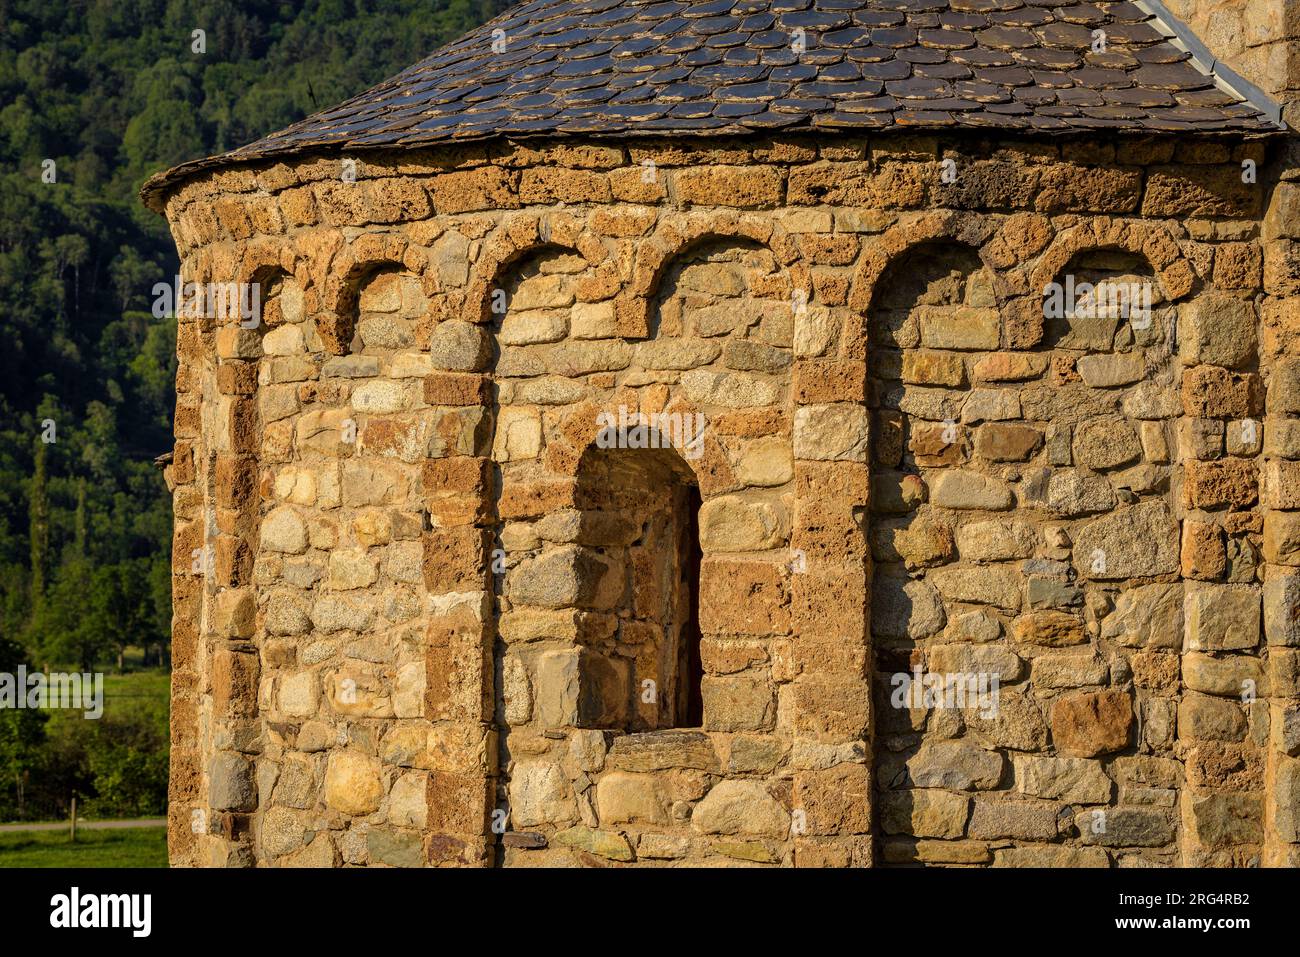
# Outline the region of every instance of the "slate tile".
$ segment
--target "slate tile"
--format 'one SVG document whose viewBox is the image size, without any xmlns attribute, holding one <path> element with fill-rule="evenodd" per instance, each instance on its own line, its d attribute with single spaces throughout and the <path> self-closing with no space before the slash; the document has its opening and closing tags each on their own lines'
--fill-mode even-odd
<svg viewBox="0 0 1300 957">
<path fill-rule="evenodd" d="M 535 0 L 513 8 L 368 91 L 222 156 L 187 163 L 149 181 L 145 191 L 161 189 L 202 168 L 330 146 L 410 147 L 514 135 L 634 135 L 652 131 L 735 133 L 764 129 L 949 128 L 955 125 L 1043 133 L 1124 128 L 1163 132 L 1276 132 L 1254 104 L 1221 87 L 1153 25 L 1151 13 L 1134 3 L 1061 0 L 959 0 L 855 0 L 670 0 L 635 6 L 626 0 Z M 506 51 L 493 51 L 494 28 L 506 33 Z M 1106 50 L 1093 52 L 1094 29 L 1106 32 Z M 795 31 L 800 29 L 806 46 L 796 49 Z"/>
</svg>

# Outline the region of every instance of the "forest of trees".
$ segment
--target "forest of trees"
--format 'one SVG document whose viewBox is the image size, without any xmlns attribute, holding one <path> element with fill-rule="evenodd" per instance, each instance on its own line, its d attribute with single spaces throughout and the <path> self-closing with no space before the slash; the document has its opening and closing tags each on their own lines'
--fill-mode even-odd
<svg viewBox="0 0 1300 957">
<path fill-rule="evenodd" d="M 152 287 L 176 274 L 176 255 L 163 220 L 141 206 L 136 193 L 147 176 L 183 161 L 232 149 L 346 98 L 401 70 L 510 5 L 494 0 L 0 0 L 0 672 L 19 664 L 67 670 L 116 665 L 127 646 L 144 650 L 146 664 L 165 665 L 170 626 L 170 499 L 153 458 L 171 449 L 175 325 L 151 316 Z M 39 721 L 28 712 L 0 712 L 0 773 L 9 779 L 67 754 L 51 754 Z M 125 729 L 126 754 L 166 745 Z M 0 794 L 0 820 L 12 795 L 8 786 Z M 203 53 L 194 52 L 194 30 L 203 30 Z M 94 783 L 93 755 L 83 759 Z"/>
</svg>

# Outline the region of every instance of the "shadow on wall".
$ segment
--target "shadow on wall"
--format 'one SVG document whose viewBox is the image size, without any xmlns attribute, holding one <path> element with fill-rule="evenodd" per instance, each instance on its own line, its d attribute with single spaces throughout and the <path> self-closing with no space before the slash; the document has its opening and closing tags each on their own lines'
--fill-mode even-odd
<svg viewBox="0 0 1300 957">
<path fill-rule="evenodd" d="M 884 863 L 985 864 L 995 856 L 983 839 L 1007 838 L 982 792 L 1008 792 L 1021 755 L 1056 753 L 1048 723 L 1064 692 L 1106 683 L 1106 663 L 1125 655 L 1096 637 L 1120 590 L 1114 582 L 1177 572 L 1163 529 L 1169 524 L 1170 469 L 1166 428 L 1144 405 L 1147 386 L 1170 386 L 1174 316 L 1143 258 L 1109 248 L 1081 253 L 1060 273 L 1045 299 L 1045 341 L 1034 351 L 1003 351 L 998 297 L 992 275 L 971 249 L 930 244 L 915 248 L 885 271 L 869 316 L 872 345 L 869 366 L 875 433 L 871 544 L 873 556 L 872 626 L 877 658 L 878 785 Z M 1040 823 L 1017 822 L 1015 837 L 1051 843 L 1079 836 L 1046 815 Z M 1129 737 L 1096 744 L 1099 753 L 1135 752 Z M 1118 526 L 1129 544 L 1111 548 Z M 1148 741 L 1159 752 L 1172 742 Z"/>
<path fill-rule="evenodd" d="M 877 663 L 877 737 L 903 746 L 878 755 L 879 816 L 887 864 L 922 860 L 914 839 L 962 837 L 968 799 L 959 792 L 964 785 L 962 761 L 945 774 L 943 764 L 958 757 L 955 753 L 930 758 L 921 742 L 929 738 L 956 739 L 963 732 L 961 711 L 897 705 L 895 676 L 925 668 L 925 644 L 949 625 L 949 611 L 926 571 L 952 561 L 956 555 L 953 520 L 926 502 L 931 472 L 963 466 L 972 455 L 972 437 L 960 414 L 970 390 L 965 363 L 967 352 L 999 348 L 1001 327 L 991 275 L 972 248 L 936 243 L 917 246 L 891 264 L 881 277 L 869 316 L 869 399 L 874 421 L 871 545 L 874 566 L 872 584 L 872 631 Z M 985 786 L 995 786 L 1001 773 L 999 758 L 996 769 L 981 768 Z M 994 618 L 984 628 L 1001 629 Z"/>
</svg>

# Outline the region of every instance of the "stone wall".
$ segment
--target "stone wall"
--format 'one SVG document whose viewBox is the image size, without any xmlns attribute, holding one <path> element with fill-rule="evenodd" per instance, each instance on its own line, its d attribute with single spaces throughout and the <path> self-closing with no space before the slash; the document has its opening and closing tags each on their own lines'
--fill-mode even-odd
<svg viewBox="0 0 1300 957">
<path fill-rule="evenodd" d="M 735 143 L 472 147 L 359 160 L 355 172 L 328 157 L 209 174 L 178 189 L 166 202 L 186 281 L 257 281 L 269 295 L 261 329 L 182 316 L 174 482 L 177 523 L 171 856 L 174 864 L 340 865 L 644 863 L 725 865 L 1018 864 L 1103 865 L 1286 863 L 1300 840 L 1294 751 L 1297 537 L 1290 467 L 1300 456 L 1291 299 L 1299 274 L 1284 225 L 1260 229 L 1271 188 L 1241 181 L 1243 159 L 1266 160 L 1261 145 L 1166 139 L 1046 142 L 831 137 Z M 895 700 L 897 676 L 916 672 L 997 677 L 997 709 Z M 1045 318 L 1046 285 L 1102 281 L 1150 291 L 1149 315 L 1087 301 Z"/>
<path fill-rule="evenodd" d="M 1284 119 L 1294 125 L 1293 102 L 1298 84 L 1296 71 L 1300 64 L 1297 54 L 1297 43 L 1300 39 L 1300 25 L 1295 4 L 1289 0 L 1165 0 L 1165 6 L 1202 41 L 1214 57 L 1230 65 L 1238 73 L 1284 105 Z"/>
</svg>

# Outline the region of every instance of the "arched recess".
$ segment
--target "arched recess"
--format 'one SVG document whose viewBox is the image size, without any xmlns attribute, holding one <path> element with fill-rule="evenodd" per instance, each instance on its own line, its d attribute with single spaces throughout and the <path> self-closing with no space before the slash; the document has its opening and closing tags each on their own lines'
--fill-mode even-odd
<svg viewBox="0 0 1300 957">
<path fill-rule="evenodd" d="M 973 449 L 972 426 L 961 415 L 971 389 L 971 365 L 981 353 L 997 352 L 1001 344 L 1001 323 L 992 274 L 972 247 L 943 241 L 912 245 L 881 272 L 866 318 L 870 338 L 868 403 L 873 415 L 872 463 L 876 493 L 872 500 L 873 602 L 873 635 L 877 655 L 886 674 L 905 670 L 914 650 L 942 624 L 937 595 L 925 570 L 953 559 L 953 523 L 937 507 L 933 490 L 944 471 L 969 465 Z M 924 551 L 913 550 L 913 542 L 926 544 Z"/>
<path fill-rule="evenodd" d="M 263 466 L 274 443 L 267 440 L 275 418 L 270 388 L 260 385 L 264 378 L 273 379 L 274 344 L 285 324 L 281 300 L 288 273 L 278 251 L 263 246 L 254 248 L 227 281 L 211 279 L 201 324 L 213 329 L 215 361 L 207 360 L 203 372 L 203 479 L 209 535 L 204 554 L 203 666 L 210 679 L 210 691 L 197 718 L 208 739 L 203 750 L 215 756 L 209 765 L 206 849 L 207 858 L 232 866 L 251 866 L 257 861 L 248 815 L 260 811 L 269 795 L 259 792 L 252 765 L 262 746 L 262 728 L 257 721 L 263 633 L 257 628 L 257 576 L 263 516 Z M 243 786 L 233 790 L 214 785 L 214 774 L 241 781 Z"/>
<path fill-rule="evenodd" d="M 352 310 L 348 333 L 331 347 L 320 337 L 320 314 L 309 305 L 314 290 L 302 291 L 295 276 L 271 281 L 257 398 L 262 429 L 260 493 L 263 503 L 255 582 L 254 640 L 267 643 L 258 683 L 263 730 L 310 721 L 397 720 L 412 723 L 433 718 L 424 693 L 429 684 L 422 615 L 429 606 L 422 569 L 424 520 L 418 495 L 433 427 L 420 405 L 428 366 L 418 347 L 416 326 L 427 312 L 423 283 L 406 262 L 367 258 L 347 271 L 347 296 L 331 300 Z M 325 767 L 348 747 L 332 737 L 313 747 L 289 735 L 264 762 L 269 792 L 258 795 L 260 810 L 299 808 L 305 782 L 320 781 Z M 298 864 L 312 835 L 279 842 L 264 833 L 258 849 L 267 865 Z M 407 829 L 433 824 L 432 802 L 404 818 Z M 404 785 L 423 794 L 428 784 L 417 776 Z M 325 840 L 312 849 L 337 854 L 333 840 Z M 339 822 L 342 831 L 360 824 L 346 815 Z M 322 653 L 307 655 L 297 650 L 313 643 Z M 252 821 L 261 830 L 266 817 Z"/>
<path fill-rule="evenodd" d="M 789 276 L 772 251 L 754 241 L 702 234 L 663 265 L 660 288 L 648 291 L 648 314 L 666 308 L 671 315 L 650 340 L 631 347 L 610 322 L 612 309 L 578 301 L 574 292 L 600 269 L 574 248 L 548 243 L 512 260 L 510 272 L 495 279 L 505 313 L 493 325 L 497 350 L 493 379 L 497 392 L 493 454 L 501 505 L 498 543 L 508 578 L 525 561 L 531 570 L 539 559 L 537 529 L 546 535 L 561 520 L 579 524 L 577 498 L 593 493 L 588 465 L 604 468 L 605 454 L 594 444 L 608 419 L 636 432 L 637 415 L 665 416 L 675 436 L 687 436 L 690 477 L 677 484 L 698 491 L 705 503 L 716 496 L 736 495 L 739 507 L 768 517 L 780 512 L 780 546 L 774 527 L 763 526 L 762 542 L 739 542 L 732 551 L 774 550 L 788 563 L 788 509 L 781 499 L 793 479 L 790 439 L 789 385 L 794 314 Z M 681 505 L 644 488 L 643 476 L 683 474 L 648 465 L 614 471 L 640 492 L 622 495 L 623 502 L 652 499 L 669 512 Z M 527 672 L 539 703 L 547 696 L 530 663 L 522 670 L 507 647 L 502 679 Z M 726 434 L 708 427 L 711 421 L 728 417 L 756 421 Z M 635 718 L 640 727 L 658 727 L 679 717 L 667 712 Z M 501 595 L 507 646 L 514 605 L 507 587 Z M 755 725 L 770 726 L 775 704 L 762 708 Z M 635 446 L 608 452 L 638 459 Z M 525 712 L 504 701 L 506 716 Z M 717 675 L 719 685 L 737 680 Z M 544 490 L 550 510 L 539 504 Z"/>
<path fill-rule="evenodd" d="M 514 827 L 557 834 L 570 822 L 626 827 L 621 809 L 606 796 L 619 786 L 618 764 L 582 765 L 591 742 L 664 751 L 640 779 L 653 796 L 642 826 L 684 832 L 689 825 L 658 804 L 681 771 L 697 770 L 715 735 L 755 738 L 775 764 L 738 764 L 737 776 L 778 778 L 791 733 L 860 740 L 866 706 L 829 628 L 807 636 L 815 651 L 793 651 L 792 512 L 797 494 L 793 447 L 794 289 L 802 289 L 788 249 L 768 247 L 772 227 L 739 238 L 696 226 L 664 225 L 634 271 L 638 312 L 648 323 L 631 335 L 602 260 L 554 241 L 519 257 L 489 282 L 502 292 L 505 313 L 494 326 L 498 353 L 491 378 L 496 477 L 497 721 L 505 781 L 497 794 Z M 811 495 L 806 547 L 806 608 L 826 599 L 821 586 L 846 580 L 820 557 L 852 524 L 852 505 Z M 849 429 L 809 449 L 817 488 L 831 488 L 857 448 Z M 859 413 L 861 405 L 827 387 L 809 427 L 831 428 L 832 402 Z M 797 701 L 783 686 L 814 670 Z M 543 778 L 554 798 L 538 804 L 534 784 Z M 789 727 L 778 727 L 778 701 L 788 701 Z M 835 618 L 837 627 L 852 631 L 852 608 Z"/>
<path fill-rule="evenodd" d="M 401 313 L 403 318 L 414 323 L 412 346 L 426 348 L 433 323 L 431 304 L 440 291 L 435 273 L 427 268 L 426 259 L 399 236 L 383 233 L 362 235 L 342 250 L 330 264 L 321 293 L 322 311 L 317 318 L 318 334 L 326 352 L 336 356 L 346 355 L 363 344 L 356 338 L 365 312 Z M 397 274 L 410 278 L 400 290 L 384 290 L 374 285 L 375 276 Z M 380 294 L 395 292 L 397 297 L 388 296 L 389 301 L 381 301 Z M 362 302 L 361 293 L 370 289 L 369 302 Z M 381 304 L 383 309 L 366 309 Z M 381 348 L 401 348 L 387 345 Z"/>
<path fill-rule="evenodd" d="M 657 424 L 620 429 L 610 424 L 579 462 L 575 500 L 583 525 L 598 526 L 610 519 L 629 523 L 630 542 L 605 556 L 616 566 L 621 565 L 629 587 L 620 599 L 617 611 L 620 623 L 610 650 L 615 657 L 630 659 L 631 729 L 698 728 L 703 725 L 701 634 L 699 619 L 699 592 L 702 555 L 699 533 L 700 487 L 691 465 L 681 456 L 691 454 L 690 436 L 683 443 L 684 419 L 669 413 L 652 420 Z"/>
<path fill-rule="evenodd" d="M 653 337 L 654 310 L 665 286 L 669 271 L 700 248 L 710 247 L 725 248 L 730 246 L 767 248 L 787 279 L 787 290 L 784 297 L 788 302 L 796 292 L 807 294 L 811 283 L 807 267 L 800 261 L 795 245 L 780 227 L 765 219 L 723 215 L 703 218 L 688 217 L 682 220 L 668 220 L 639 246 L 632 279 L 620 295 L 617 306 L 621 335 L 635 339 Z"/>
<path fill-rule="evenodd" d="M 878 704 L 876 734 L 891 745 L 876 752 L 876 785 L 886 864 L 920 861 L 920 840 L 967 837 L 965 814 L 938 832 L 926 829 L 929 809 L 963 804 L 967 791 L 997 789 L 1009 747 L 1029 747 L 1047 732 L 1040 712 L 1024 695 L 1024 671 L 1008 647 L 1025 585 L 1020 561 L 1031 556 L 1022 535 L 1007 534 L 1011 548 L 982 552 L 965 544 L 984 522 L 1007 522 L 1016 496 L 1003 463 L 982 457 L 986 423 L 1016 418 L 1014 389 L 976 388 L 981 363 L 1006 352 L 1000 279 L 972 244 L 937 238 L 907 246 L 877 274 L 864 318 L 868 336 L 869 405 L 873 416 L 871 530 L 871 630 Z M 969 675 L 973 683 L 960 699 L 929 701 L 899 695 L 900 681 L 911 682 L 917 672 L 931 676 Z M 943 771 L 928 776 L 927 761 L 948 762 L 954 752 L 989 771 L 973 782 Z M 948 845 L 933 840 L 923 849 L 927 859 L 943 863 Z M 1016 717 L 998 723 L 998 686 L 1002 712 Z"/>
<path fill-rule="evenodd" d="M 912 830 L 921 810 L 983 791 L 1047 797 L 1020 779 L 1020 767 L 1065 756 L 1087 763 L 1099 786 L 1076 799 L 1088 814 L 1126 800 L 1110 783 L 1112 756 L 1141 751 L 1174 765 L 1176 683 L 1152 680 L 1153 670 L 1176 676 L 1181 643 L 1178 504 L 1171 497 L 1181 398 L 1170 352 L 1174 319 L 1167 292 L 1186 289 L 1184 263 L 1167 257 L 1155 268 L 1142 252 L 1160 239 L 1149 231 L 1134 253 L 1135 231 L 1102 223 L 1057 241 L 1007 284 L 1016 295 L 970 291 L 989 266 L 970 247 L 916 246 L 880 272 L 869 307 L 872 383 L 879 424 L 873 456 L 873 631 L 882 704 L 878 726 L 898 751 L 877 756 L 888 862 L 916 861 L 920 841 L 941 836 Z M 1116 715 L 1110 728 L 1071 738 L 1063 716 L 1099 696 Z M 930 760 L 957 748 L 990 771 L 982 780 L 927 777 Z M 1176 858 L 1177 813 L 1160 809 L 1170 841 L 1145 853 L 1167 863 Z M 947 686 L 928 698 L 905 694 L 916 671 Z M 1034 335 L 1007 329 L 1025 318 L 1017 303 L 1028 303 L 1038 315 Z M 988 308 L 986 334 L 970 338 L 971 308 Z M 948 827 L 944 839 L 978 838 L 973 820 Z M 1072 843 L 1054 827 L 1022 842 Z M 1063 312 L 1045 308 L 1053 284 L 1067 303 Z M 1125 288 L 1126 297 L 1089 294 L 1109 282 Z M 942 862 L 944 844 L 929 841 L 925 859 Z M 1133 628 L 1137 619 L 1165 622 L 1156 628 Z"/>
<path fill-rule="evenodd" d="M 865 359 L 871 337 L 868 328 L 871 307 L 876 297 L 879 285 L 893 264 L 907 256 L 911 248 L 931 244 L 950 244 L 979 251 L 982 262 L 991 269 L 993 265 L 986 257 L 984 247 L 995 231 L 995 223 L 983 214 L 942 210 L 906 219 L 888 230 L 866 248 L 853 277 L 849 298 L 849 306 L 862 320 L 860 325 L 847 332 L 844 348 L 846 358 Z M 994 271 L 995 294 L 1000 301 L 1007 298 L 1009 292 L 999 276 Z"/>
<path fill-rule="evenodd" d="M 1043 286 L 1034 288 L 1043 318 L 1042 349 L 1087 352 L 1150 350 L 1149 361 L 1154 364 L 1169 357 L 1175 346 L 1174 308 L 1162 282 L 1144 253 L 1117 245 L 1077 248 Z M 1040 267 L 1035 275 L 1045 275 Z"/>
<path fill-rule="evenodd" d="M 1042 342 L 1022 360 L 1029 364 L 1019 375 L 1023 419 L 1037 423 L 1046 435 L 1045 462 L 1052 473 L 1035 501 L 1065 528 L 1072 540 L 1084 534 L 1083 525 L 1130 505 L 1159 503 L 1168 517 L 1159 529 L 1148 527 L 1133 535 L 1150 553 L 1143 562 L 1114 556 L 1096 567 L 1075 548 L 1074 566 L 1081 580 L 1091 580 L 1099 590 L 1130 577 L 1149 578 L 1178 572 L 1176 532 L 1172 518 L 1180 509 L 1172 496 L 1181 432 L 1180 370 L 1176 359 L 1177 311 L 1164 276 L 1178 274 L 1174 263 L 1158 269 L 1143 251 L 1128 243 L 1113 242 L 1085 246 L 1069 245 L 1069 257 L 1061 261 L 1059 248 L 1051 257 L 1060 266 L 1039 287 L 1043 265 L 1036 266 L 1034 287 L 1043 323 Z M 1173 636 L 1157 641 L 1158 646 L 1173 647 Z"/>
<path fill-rule="evenodd" d="M 1160 283 L 1164 298 L 1169 301 L 1179 300 L 1191 291 L 1195 282 L 1195 273 L 1191 265 L 1184 257 L 1177 241 L 1162 224 L 1138 221 L 1116 220 L 1100 217 L 1063 231 L 1057 234 L 1033 264 L 1029 274 L 1031 292 L 1036 295 L 1059 275 L 1077 254 L 1090 250 L 1110 249 L 1126 251 L 1141 258 Z"/>
<path fill-rule="evenodd" d="M 1259 614 L 1268 545 L 1266 500 L 1259 499 L 1258 458 L 1264 446 L 1263 397 L 1256 374 L 1254 303 L 1208 287 L 1194 288 L 1192 267 L 1162 229 L 1131 222 L 1097 229 L 1100 239 L 1056 251 L 1052 287 L 1080 312 L 1048 330 L 1060 401 L 1052 407 L 1069 439 L 1052 480 L 1088 490 L 1087 497 L 1049 493 L 1049 504 L 1074 542 L 1072 561 L 1090 607 L 1100 608 L 1098 646 L 1113 664 L 1112 681 L 1133 710 L 1135 741 L 1143 752 L 1179 770 L 1177 802 L 1164 813 L 1172 838 L 1151 851 L 1158 861 L 1191 866 L 1256 866 L 1278 797 L 1267 785 L 1275 755 L 1266 737 L 1247 730 L 1267 725 L 1269 702 L 1251 686 L 1208 688 L 1194 678 L 1197 667 L 1234 667 L 1245 673 L 1267 673 L 1269 664 Z M 1223 841 L 1217 814 L 1231 805 L 1236 825 L 1233 840 Z M 1192 716 L 1211 709 L 1228 732 L 1211 730 Z M 1232 618 L 1232 639 L 1214 622 Z M 1124 528 L 1123 536 L 1101 534 L 1107 526 Z M 1231 772 L 1206 774 L 1208 761 Z M 1134 619 L 1150 620 L 1149 628 L 1133 629 Z"/>
<path fill-rule="evenodd" d="M 747 342 L 788 351 L 792 346 L 796 308 L 792 305 L 796 291 L 786 270 L 769 246 L 747 237 L 736 238 L 710 233 L 686 245 L 660 267 L 654 292 L 647 297 L 647 337 L 653 340 L 691 339 L 724 342 L 734 354 L 743 348 L 734 343 Z M 769 371 L 790 365 L 791 355 L 772 356 Z M 724 365 L 748 366 L 736 355 L 722 358 Z"/>
<path fill-rule="evenodd" d="M 1031 291 L 1043 320 L 1043 341 L 1029 357 L 1037 374 L 1023 377 L 1022 419 L 1045 434 L 1044 469 L 1030 499 L 1060 542 L 1058 573 L 1030 580 L 1050 586 L 1057 600 L 1043 607 L 1080 636 L 1071 646 L 1082 663 L 1108 662 L 1108 673 L 1081 671 L 1070 680 L 1034 681 L 1034 696 L 1049 713 L 1060 713 L 1108 682 L 1105 694 L 1117 717 L 1112 741 L 1089 743 L 1086 758 L 1095 769 L 1113 773 L 1110 756 L 1134 749 L 1176 771 L 1188 756 L 1180 710 L 1185 601 L 1191 594 L 1182 578 L 1201 575 L 1194 568 L 1208 553 L 1190 533 L 1203 518 L 1189 514 L 1181 492 L 1194 465 L 1196 436 L 1213 423 L 1186 421 L 1181 367 L 1177 358 L 1177 301 L 1191 290 L 1193 271 L 1162 226 L 1099 220 L 1060 234 L 1031 271 Z M 1152 811 L 1153 826 L 1168 836 L 1152 843 L 1142 856 L 1115 854 L 1118 863 L 1179 864 L 1186 816 L 1176 805 Z M 1123 802 L 1127 786 L 1121 779 L 1119 794 L 1094 798 L 1089 814 Z M 1196 788 L 1189 774 L 1177 802 L 1193 802 Z M 1079 744 L 1055 735 L 1051 746 L 1058 755 Z M 1213 530 L 1222 560 L 1222 529 Z"/>
<path fill-rule="evenodd" d="M 486 324 L 499 321 L 503 313 L 502 296 L 508 284 L 515 280 L 526 264 L 556 251 L 563 251 L 583 258 L 592 270 L 601 269 L 602 285 L 610 279 L 606 247 L 594 236 L 581 231 L 580 224 L 565 217 L 543 222 L 531 217 L 519 217 L 508 222 L 503 229 L 483 250 L 466 287 L 464 302 L 464 319 L 470 323 Z"/>
<path fill-rule="evenodd" d="M 606 338 L 614 332 L 609 321 L 603 328 L 581 325 L 593 313 L 607 310 L 594 310 L 580 298 L 582 277 L 590 275 L 592 264 L 574 247 L 556 243 L 543 243 L 518 252 L 495 270 L 493 282 L 487 284 L 483 306 L 489 328 L 498 347 L 540 345 L 559 342 L 568 338 Z M 499 347 L 495 359 L 500 360 Z"/>
</svg>

